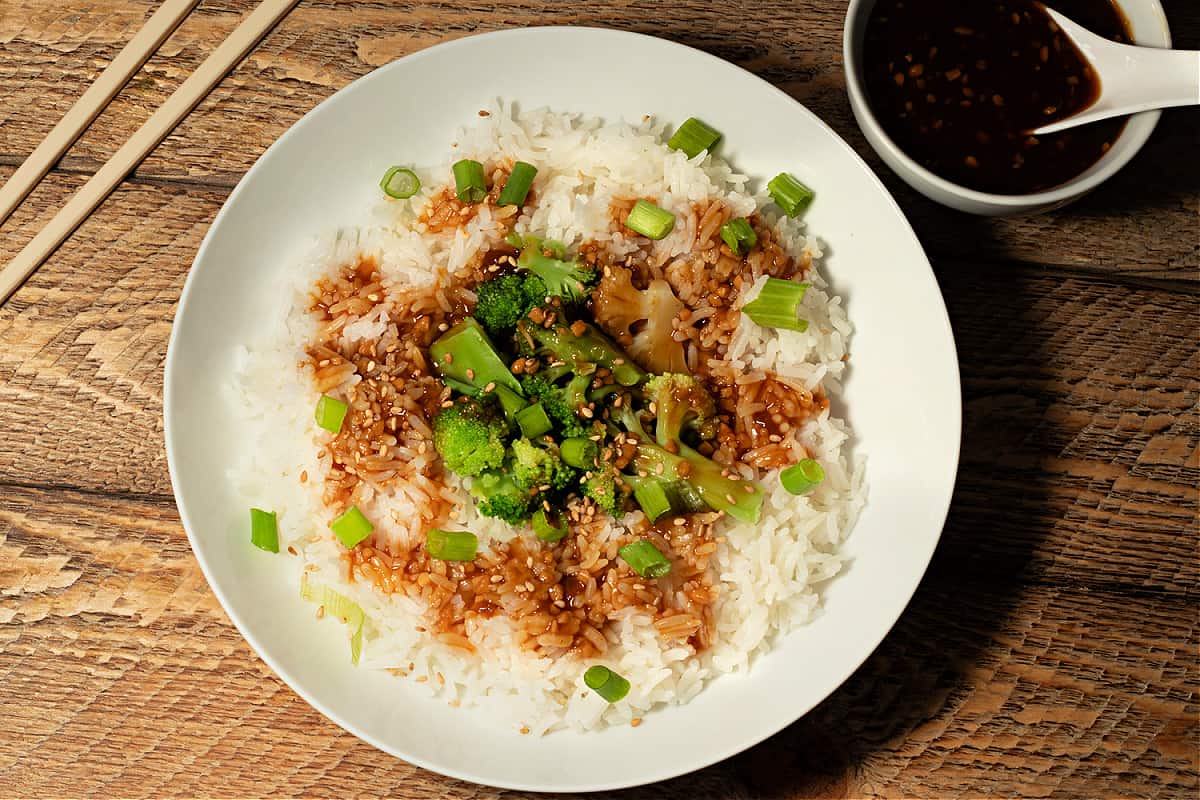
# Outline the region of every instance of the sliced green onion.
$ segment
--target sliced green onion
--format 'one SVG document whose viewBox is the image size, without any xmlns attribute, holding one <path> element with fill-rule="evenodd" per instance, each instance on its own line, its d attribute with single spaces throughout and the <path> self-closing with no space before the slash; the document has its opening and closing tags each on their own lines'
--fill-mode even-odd
<svg viewBox="0 0 1200 800">
<path fill-rule="evenodd" d="M 433 529 L 426 533 L 426 549 L 430 557 L 434 559 L 450 561 L 473 561 L 476 556 L 478 545 L 478 539 L 473 533 L 462 531 L 448 531 Z"/>
<path fill-rule="evenodd" d="M 563 461 L 570 466 L 585 470 L 597 468 L 598 464 L 599 447 L 596 442 L 584 437 L 565 438 L 560 445 L 560 454 Z"/>
<path fill-rule="evenodd" d="M 739 217 L 731 220 L 723 225 L 720 230 L 720 236 L 734 254 L 741 256 L 754 247 L 757 242 L 757 235 L 750 223 L 744 218 Z"/>
<path fill-rule="evenodd" d="M 645 515 L 652 523 L 671 510 L 672 506 L 670 499 L 663 485 L 656 481 L 647 481 L 638 486 L 634 491 L 635 499 Z"/>
<path fill-rule="evenodd" d="M 768 182 L 768 192 L 776 204 L 790 217 L 795 217 L 810 205 L 814 197 L 814 192 L 787 173 L 781 173 Z"/>
<path fill-rule="evenodd" d="M 676 219 L 673 214 L 645 200 L 638 200 L 631 210 L 624 224 L 633 231 L 653 240 L 660 240 L 670 233 L 675 223 Z"/>
<path fill-rule="evenodd" d="M 821 466 L 815 459 L 805 458 L 780 473 L 780 481 L 784 488 L 793 495 L 800 495 L 809 492 L 825 480 L 825 472 Z"/>
<path fill-rule="evenodd" d="M 406 199 L 416 194 L 421 189 L 421 184 L 417 175 L 410 169 L 400 166 L 392 166 L 384 175 L 380 182 L 381 187 L 385 194 L 395 199 Z"/>
<path fill-rule="evenodd" d="M 314 416 L 318 425 L 322 428 L 335 434 L 340 432 L 348 410 L 348 404 L 327 395 L 322 395 L 317 403 Z"/>
<path fill-rule="evenodd" d="M 453 164 L 452 169 L 456 187 L 456 194 L 459 200 L 465 203 L 477 203 L 483 200 L 487 195 L 487 190 L 483 167 L 480 162 L 469 159 L 464 159 Z"/>
<path fill-rule="evenodd" d="M 369 536 L 373 530 L 373 525 L 356 506 L 352 506 L 328 525 L 345 548 L 351 549 Z"/>
<path fill-rule="evenodd" d="M 668 142 L 668 148 L 683 151 L 690 159 L 702 152 L 711 149 L 721 137 L 721 133 L 693 117 L 688 119 L 677 129 Z"/>
<path fill-rule="evenodd" d="M 594 665 L 587 669 L 584 675 L 584 681 L 586 686 L 594 691 L 609 703 L 617 702 L 627 696 L 631 685 L 628 680 L 603 665 Z"/>
<path fill-rule="evenodd" d="M 323 607 L 326 615 L 338 618 L 352 627 L 351 644 L 351 656 L 352 664 L 358 665 L 361 652 L 363 636 L 363 629 L 366 617 L 361 606 L 327 586 L 321 585 L 314 585 L 308 582 L 307 573 L 303 573 L 301 582 L 300 593 L 303 599 L 317 603 Z"/>
<path fill-rule="evenodd" d="M 277 516 L 275 512 L 269 512 L 256 508 L 250 508 L 251 528 L 251 543 L 262 550 L 273 553 L 279 553 L 278 538 Z"/>
<path fill-rule="evenodd" d="M 622 547 L 618 551 L 618 555 L 640 576 L 650 578 L 662 578 L 671 571 L 671 562 L 649 541 L 644 539 L 633 542 Z"/>
<path fill-rule="evenodd" d="M 557 542 L 566 536 L 568 531 L 566 526 L 557 527 L 551 522 L 548 513 L 540 507 L 532 516 L 532 527 L 535 534 L 540 540 L 549 543 Z"/>
<path fill-rule="evenodd" d="M 809 284 L 768 277 L 759 294 L 754 300 L 742 307 L 742 311 L 755 322 L 764 327 L 793 330 L 802 332 L 807 330 L 808 321 L 798 318 L 800 304 Z"/>
<path fill-rule="evenodd" d="M 530 440 L 552 431 L 552 424 L 540 402 L 523 407 L 515 415 L 515 419 L 523 435 Z"/>
<path fill-rule="evenodd" d="M 501 206 L 513 205 L 518 206 L 523 205 L 530 190 L 534 178 L 537 173 L 536 167 L 525 162 L 517 161 L 513 166 L 509 176 L 498 197 L 497 204 Z"/>
</svg>

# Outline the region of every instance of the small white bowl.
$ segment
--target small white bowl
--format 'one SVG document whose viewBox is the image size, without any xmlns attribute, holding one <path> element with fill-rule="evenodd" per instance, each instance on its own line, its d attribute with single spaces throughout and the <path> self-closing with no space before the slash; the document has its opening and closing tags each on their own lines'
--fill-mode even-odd
<svg viewBox="0 0 1200 800">
<path fill-rule="evenodd" d="M 1005 216 L 1039 213 L 1059 208 L 1081 197 L 1112 176 L 1130 161 L 1150 136 L 1161 115 L 1159 111 L 1142 112 L 1130 117 L 1123 131 L 1108 152 L 1089 168 L 1068 182 L 1041 192 L 1017 195 L 996 194 L 970 189 L 937 176 L 904 153 L 884 131 L 870 107 L 863 77 L 863 43 L 867 22 L 876 0 L 850 0 L 844 28 L 843 49 L 848 94 L 854 115 L 871 146 L 895 173 L 915 189 L 936 202 L 969 213 L 988 216 Z M 1171 38 L 1166 18 L 1159 0 L 1118 0 L 1116 4 L 1130 24 L 1133 44 L 1170 48 Z"/>
</svg>

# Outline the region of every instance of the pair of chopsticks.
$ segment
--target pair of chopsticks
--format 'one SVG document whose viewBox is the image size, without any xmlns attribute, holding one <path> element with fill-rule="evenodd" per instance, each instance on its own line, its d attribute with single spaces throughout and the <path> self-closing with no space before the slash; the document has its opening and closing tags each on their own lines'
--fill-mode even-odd
<svg viewBox="0 0 1200 800">
<path fill-rule="evenodd" d="M 0 306 L 172 130 L 299 0 L 263 0 L 115 153 L 9 263 L 0 270 Z M 200 0 L 166 0 L 0 190 L 0 225 L 4 222 L 134 74 L 194 9 Z"/>
</svg>

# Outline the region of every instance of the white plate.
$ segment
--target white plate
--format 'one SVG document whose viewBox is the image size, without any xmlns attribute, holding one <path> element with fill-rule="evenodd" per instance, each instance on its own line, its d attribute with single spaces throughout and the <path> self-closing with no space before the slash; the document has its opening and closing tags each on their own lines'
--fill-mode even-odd
<svg viewBox="0 0 1200 800">
<path fill-rule="evenodd" d="M 792 723 L 838 687 L 880 642 L 910 599 L 934 550 L 948 508 L 957 464 L 961 411 L 956 356 L 945 308 L 924 252 L 894 201 L 859 157 L 814 115 L 768 83 L 710 55 L 659 39 L 608 30 L 540 27 L 455 40 L 399 60 L 344 88 L 297 123 L 267 151 L 232 193 L 201 246 L 182 296 L 167 358 L 164 405 L 167 452 L 177 503 L 194 551 L 217 597 L 248 642 L 294 690 L 330 719 L 381 750 L 448 776 L 501 787 L 532 790 L 585 791 L 638 785 L 692 771 L 735 754 Z M 528 109 L 541 106 L 633 121 L 649 114 L 677 122 L 695 114 L 724 133 L 721 152 L 743 171 L 764 180 L 781 171 L 792 172 L 818 194 L 806 220 L 827 245 L 825 270 L 856 326 L 844 407 L 868 462 L 869 504 L 847 544 L 853 563 L 825 591 L 825 612 L 816 622 L 787 636 L 747 674 L 721 677 L 689 704 L 650 714 L 640 728 L 621 727 L 584 735 L 520 736 L 480 714 L 419 695 L 407 682 L 350 666 L 344 630 L 317 622 L 286 572 L 288 557 L 264 557 L 249 546 L 245 512 L 224 475 L 239 442 L 235 410 L 226 407 L 220 388 L 230 374 L 232 351 L 254 331 L 257 312 L 315 234 L 358 221 L 377 194 L 379 173 L 391 163 L 441 164 L 455 130 L 498 96 Z"/>
</svg>

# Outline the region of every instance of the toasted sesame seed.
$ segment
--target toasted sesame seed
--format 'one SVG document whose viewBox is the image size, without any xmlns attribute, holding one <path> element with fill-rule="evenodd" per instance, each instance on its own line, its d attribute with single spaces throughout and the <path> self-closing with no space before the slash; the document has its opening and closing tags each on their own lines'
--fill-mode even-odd
<svg viewBox="0 0 1200 800">
<path fill-rule="evenodd" d="M 731 494 L 726 494 L 725 499 L 731 504 L 736 504 L 736 498 Z"/>
<path fill-rule="evenodd" d="M 630 722 L 631 727 L 637 727 L 641 725 L 643 721 L 641 717 L 634 717 Z"/>
</svg>

